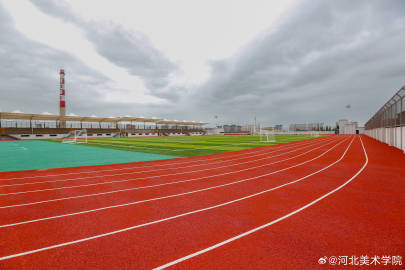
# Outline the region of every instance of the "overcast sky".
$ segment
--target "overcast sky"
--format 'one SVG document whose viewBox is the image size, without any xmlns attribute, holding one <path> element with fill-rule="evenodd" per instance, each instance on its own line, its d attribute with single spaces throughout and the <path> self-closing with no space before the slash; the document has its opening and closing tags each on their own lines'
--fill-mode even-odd
<svg viewBox="0 0 405 270">
<path fill-rule="evenodd" d="M 59 69 L 64 68 L 66 72 L 66 88 L 67 112 L 80 115 L 115 116 L 153 116 L 171 119 L 205 121 L 215 125 L 215 114 L 220 123 L 246 124 L 255 118 L 264 125 L 299 123 L 320 121 L 331 124 L 344 117 L 364 124 L 405 82 L 405 0 L 313 0 L 309 1 L 231 0 L 149 0 L 145 1 L 35 0 L 28 1 L 0 0 L 0 111 L 18 110 L 29 113 L 58 113 Z"/>
</svg>

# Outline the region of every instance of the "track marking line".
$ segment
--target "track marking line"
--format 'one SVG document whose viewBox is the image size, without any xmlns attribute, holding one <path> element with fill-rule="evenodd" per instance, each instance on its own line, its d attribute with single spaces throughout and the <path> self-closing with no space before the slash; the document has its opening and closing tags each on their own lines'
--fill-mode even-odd
<svg viewBox="0 0 405 270">
<path fill-rule="evenodd" d="M 246 232 L 233 237 L 204 249 L 188 255 L 155 268 L 155 270 L 161 270 L 179 263 L 202 254 L 210 251 L 217 248 L 255 232 L 263 229 L 277 223 L 294 215 L 315 204 L 325 198 L 336 192 L 344 187 L 357 177 L 364 169 L 368 163 L 368 156 L 362 140 L 360 135 L 360 140 L 366 160 L 361 169 L 356 172 L 351 178 L 341 185 L 333 190 L 296 210 L 289 213 L 281 217 L 263 225 L 255 228 Z"/>
<path fill-rule="evenodd" d="M 323 153 L 316 157 L 301 163 L 283 169 L 277 170 L 272 172 L 243 179 L 228 183 L 210 187 L 177 194 L 154 198 L 138 201 L 122 204 L 104 207 L 83 211 L 72 213 L 55 216 L 25 221 L 9 224 L 0 225 L 0 228 L 10 227 L 25 224 L 48 220 L 70 216 L 94 212 L 109 209 L 127 206 L 148 202 L 187 195 L 205 191 L 219 188 L 236 184 L 249 181 L 254 180 L 293 168 L 298 167 L 304 164 L 308 163 L 321 157 L 338 146 L 339 145 L 347 140 L 347 138 Z M 135 189 L 142 189 L 161 186 L 194 181 L 198 179 L 189 179 L 191 180 L 186 180 L 168 183 L 150 186 L 139 187 Z M 347 146 L 350 147 L 351 143 Z M 284 186 L 284 184 L 280 186 Z"/>
<path fill-rule="evenodd" d="M 175 159 L 170 159 L 168 163 L 162 164 L 158 164 L 146 166 L 138 166 L 140 167 L 135 166 L 112 169 L 98 170 L 93 170 L 78 172 L 65 173 L 59 174 L 47 175 L 29 176 L 8 178 L 4 179 L 0 179 L 0 181 L 6 181 L 26 179 L 38 178 L 59 176 L 90 173 L 95 173 L 110 171 L 132 170 L 142 168 L 150 168 L 166 166 L 171 166 L 181 164 L 196 163 L 201 162 L 201 159 L 191 161 L 177 162 L 171 162 Z M 331 137 L 323 137 L 321 138 L 304 140 L 298 141 L 294 141 L 289 144 L 279 144 L 272 147 L 261 147 L 260 150 L 254 149 L 255 153 L 259 153 L 266 152 L 262 154 L 268 154 L 270 148 L 275 149 L 281 151 L 285 148 L 289 149 L 288 148 L 303 144 L 305 145 L 313 143 L 315 140 L 316 142 L 323 141 L 328 141 Z M 214 157 L 216 158 L 204 159 L 206 161 L 226 159 L 229 157 Z M 245 156 L 247 153 L 241 153 L 237 154 L 232 154 L 231 158 L 239 156 Z M 271 153 L 276 151 L 270 151 Z M 233 160 L 229 159 L 228 161 Z"/>
<path fill-rule="evenodd" d="M 41 248 L 27 251 L 23 252 L 0 257 L 0 261 L 23 256 L 44 251 L 75 244 L 108 236 L 150 225 L 160 223 L 171 220 L 197 213 L 202 212 L 221 207 L 227 205 L 250 198 L 255 197 L 268 192 L 300 181 L 327 169 L 328 168 L 341 161 L 346 154 L 352 143 L 354 139 L 353 138 L 343 154 L 339 159 L 327 166 L 319 170 L 301 178 L 274 188 L 269 189 L 237 199 L 213 206 L 192 211 L 162 219 L 129 227 L 102 234 L 67 242 L 62 243 Z M 177 259 L 176 263 L 181 260 L 182 259 Z M 291 212 L 288 216 L 292 215 Z M 188 255 L 190 256 L 194 254 Z M 172 265 L 171 263 L 168 264 Z"/>
<path fill-rule="evenodd" d="M 234 166 L 239 166 L 237 165 L 254 162 L 261 159 L 256 159 L 256 160 L 240 163 L 234 165 L 230 165 L 213 168 L 210 168 L 199 170 L 162 175 L 150 176 L 141 178 L 137 178 L 121 180 L 117 180 L 105 182 L 89 184 L 84 185 L 70 186 L 55 188 L 36 190 L 25 191 L 9 193 L 0 194 L 0 196 L 6 196 L 22 194 L 33 193 L 48 191 L 77 188 L 92 186 L 103 185 L 107 184 L 128 182 L 149 179 L 155 178 L 159 178 L 165 176 L 169 176 L 206 171 Z M 198 180 L 213 177 L 232 174 L 268 166 L 279 163 L 284 161 L 293 159 L 304 155 L 308 153 L 323 147 L 334 142 L 334 141 L 327 143 L 320 146 L 307 151 L 295 156 L 270 163 L 266 163 L 261 165 L 256 166 L 224 173 L 214 174 L 198 178 L 194 178 L 193 180 Z M 128 190 L 133 190 L 138 188 L 132 188 Z M 262 158 L 265 159 L 269 159 L 273 157 L 268 158 Z M 345 139 L 340 142 L 346 141 Z M 2 206 L 1 209 L 6 207 Z M 278 156 L 283 155 L 282 153 Z"/>
<path fill-rule="evenodd" d="M 170 169 L 174 168 L 163 168 L 161 169 L 156 169 L 140 171 L 136 171 L 124 173 L 121 173 L 106 175 L 86 176 L 67 179 L 55 180 L 35 182 L 23 183 L 14 184 L 0 185 L 0 187 L 18 186 L 31 185 L 46 183 L 66 182 L 71 181 L 76 181 L 84 179 L 104 178 L 110 176 L 130 175 L 148 172 L 164 171 Z M 256 154 L 251 156 L 245 156 L 241 158 L 238 158 L 230 160 L 212 162 L 195 164 L 196 165 L 183 166 L 177 167 L 174 169 L 181 169 L 185 168 L 198 167 L 210 165 L 238 160 L 245 159 L 253 157 L 266 155 L 281 151 L 270 151 L 272 152 Z M 283 154 L 273 156 L 269 156 L 259 159 L 252 161 L 247 161 L 250 162 L 254 162 L 258 160 L 267 159 L 276 157 L 303 149 L 309 147 L 323 143 L 324 141 L 321 142 L 303 146 L 299 148 L 294 148 L 294 150 L 281 153 Z M 189 172 L 195 172 L 207 170 L 212 170 L 231 166 L 235 166 L 239 164 L 243 164 L 247 162 L 241 162 L 243 163 L 237 163 L 235 164 L 206 169 L 201 170 L 191 171 Z M 169 175 L 175 175 L 174 173 Z M 4 194 L 0 194 L 1 197 Z M 182 174 L 187 173 L 186 171 Z"/>
</svg>

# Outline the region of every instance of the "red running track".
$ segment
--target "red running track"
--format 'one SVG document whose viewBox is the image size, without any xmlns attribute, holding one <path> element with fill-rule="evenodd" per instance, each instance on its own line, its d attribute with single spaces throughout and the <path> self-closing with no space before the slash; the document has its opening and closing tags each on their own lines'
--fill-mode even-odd
<svg viewBox="0 0 405 270">
<path fill-rule="evenodd" d="M 26 172 L 0 173 L 1 258 L 0 267 L 7 269 L 148 269 L 160 266 L 187 269 L 270 269 L 291 268 L 306 269 L 320 267 L 317 263 L 319 257 L 345 255 L 404 255 L 404 194 L 405 154 L 364 136 L 332 136 L 332 137 L 209 156 L 132 164 Z"/>
</svg>

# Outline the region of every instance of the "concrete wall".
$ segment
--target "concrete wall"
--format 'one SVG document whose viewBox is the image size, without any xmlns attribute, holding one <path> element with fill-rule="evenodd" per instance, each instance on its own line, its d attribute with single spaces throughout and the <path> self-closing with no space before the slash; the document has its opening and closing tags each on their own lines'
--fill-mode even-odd
<svg viewBox="0 0 405 270">
<path fill-rule="evenodd" d="M 402 150 L 405 152 L 405 125 L 404 127 L 382 128 L 378 128 L 370 130 L 366 130 L 365 133 L 366 135 L 384 143 Z"/>
</svg>

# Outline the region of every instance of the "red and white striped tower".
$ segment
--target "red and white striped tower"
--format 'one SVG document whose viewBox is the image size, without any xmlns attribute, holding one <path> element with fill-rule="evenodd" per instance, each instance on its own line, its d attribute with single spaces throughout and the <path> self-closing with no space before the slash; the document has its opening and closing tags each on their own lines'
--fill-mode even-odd
<svg viewBox="0 0 405 270">
<path fill-rule="evenodd" d="M 64 69 L 61 69 L 60 72 L 60 107 L 59 105 L 60 111 L 60 116 L 63 117 L 66 115 L 66 110 L 65 91 L 65 76 Z M 67 127 L 66 126 L 66 122 L 65 121 L 61 121 L 60 123 L 60 127 L 63 128 Z"/>
</svg>

